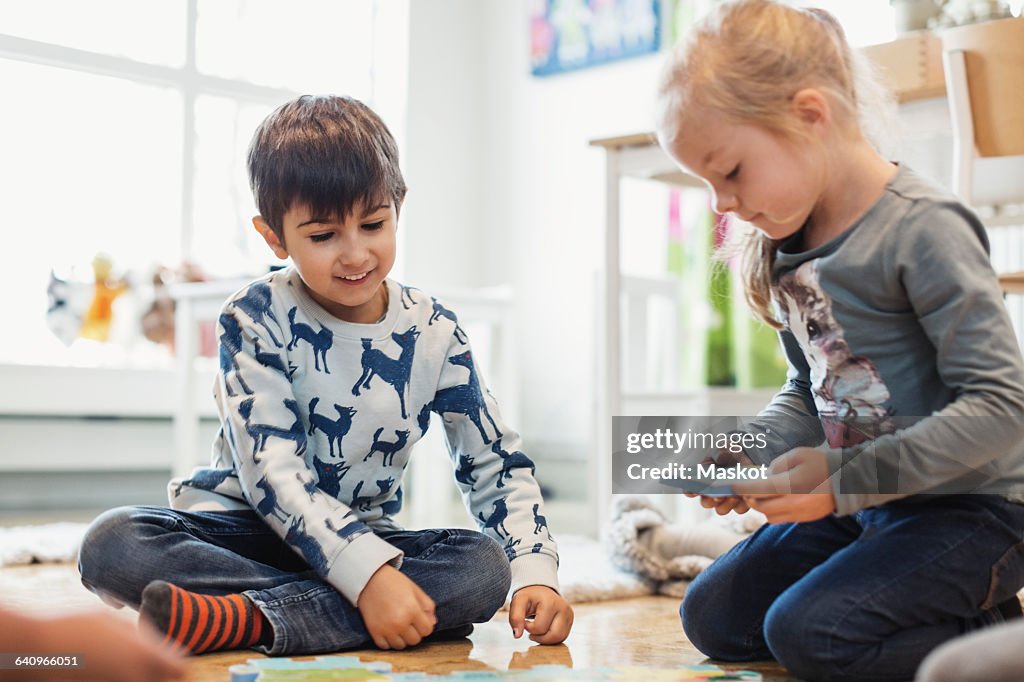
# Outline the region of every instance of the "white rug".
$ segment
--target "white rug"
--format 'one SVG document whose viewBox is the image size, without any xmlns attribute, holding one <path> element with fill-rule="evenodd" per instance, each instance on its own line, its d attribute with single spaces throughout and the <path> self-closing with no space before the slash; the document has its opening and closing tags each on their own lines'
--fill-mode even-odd
<svg viewBox="0 0 1024 682">
<path fill-rule="evenodd" d="M 602 543 L 581 536 L 557 536 L 560 560 L 559 581 L 563 597 L 571 603 L 582 603 L 656 594 L 656 583 L 644 579 L 634 573 L 623 571 L 612 564 L 609 549 Z"/>
<path fill-rule="evenodd" d="M 28 526 L 0 527 L 0 566 L 8 566 L 38 563 L 71 562 L 77 558 L 77 553 L 88 524 L 82 523 L 61 522 L 52 524 Z"/>
</svg>

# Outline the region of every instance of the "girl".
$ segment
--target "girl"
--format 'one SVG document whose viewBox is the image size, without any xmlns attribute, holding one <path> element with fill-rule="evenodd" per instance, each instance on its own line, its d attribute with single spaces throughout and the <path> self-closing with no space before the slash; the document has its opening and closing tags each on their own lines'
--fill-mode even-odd
<svg viewBox="0 0 1024 682">
<path fill-rule="evenodd" d="M 723 6 L 694 30 L 672 56 L 659 90 L 659 142 L 682 168 L 704 179 L 715 194 L 715 207 L 755 226 L 744 248 L 743 268 L 747 299 L 759 317 L 778 329 L 789 364 L 788 381 L 751 427 L 768 431 L 768 447 L 745 453 L 754 464 L 771 464 L 768 482 L 735 485 L 742 497 L 701 499 L 720 513 L 752 507 L 766 513 L 769 523 L 706 570 L 691 585 L 680 609 L 685 633 L 696 647 L 711 658 L 738 661 L 775 657 L 798 677 L 835 680 L 906 680 L 929 651 L 949 638 L 1021 613 L 1014 593 L 1024 584 L 1024 506 L 1015 502 L 1024 488 L 1024 367 L 989 259 L 986 234 L 973 213 L 905 167 L 886 161 L 867 140 L 858 114 L 863 93 L 856 86 L 854 57 L 836 21 L 823 11 L 794 9 L 770 0 L 748 0 Z"/>
</svg>

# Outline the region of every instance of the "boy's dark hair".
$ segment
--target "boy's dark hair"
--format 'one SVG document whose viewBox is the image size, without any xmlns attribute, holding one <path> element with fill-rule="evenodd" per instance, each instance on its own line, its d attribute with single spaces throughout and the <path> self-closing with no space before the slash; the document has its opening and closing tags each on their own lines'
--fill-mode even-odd
<svg viewBox="0 0 1024 682">
<path fill-rule="evenodd" d="M 398 212 L 407 190 L 398 163 L 397 145 L 383 121 L 364 103 L 349 97 L 304 95 L 277 108 L 257 128 L 248 150 L 248 171 L 250 184 L 259 213 L 283 243 L 283 215 L 296 203 L 307 204 L 314 217 L 346 217 L 357 207 L 371 207 L 384 200 L 392 200 Z"/>
</svg>

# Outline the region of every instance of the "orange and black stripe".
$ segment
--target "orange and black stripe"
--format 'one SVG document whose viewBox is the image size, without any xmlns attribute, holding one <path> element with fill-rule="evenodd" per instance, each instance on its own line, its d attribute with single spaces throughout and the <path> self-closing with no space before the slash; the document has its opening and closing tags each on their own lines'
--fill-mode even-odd
<svg viewBox="0 0 1024 682">
<path fill-rule="evenodd" d="M 172 643 L 194 654 L 251 647 L 260 642 L 264 631 L 264 616 L 250 600 L 240 594 L 217 596 L 198 594 L 162 581 L 153 581 L 144 592 L 141 612 L 165 633 L 164 643 Z"/>
</svg>

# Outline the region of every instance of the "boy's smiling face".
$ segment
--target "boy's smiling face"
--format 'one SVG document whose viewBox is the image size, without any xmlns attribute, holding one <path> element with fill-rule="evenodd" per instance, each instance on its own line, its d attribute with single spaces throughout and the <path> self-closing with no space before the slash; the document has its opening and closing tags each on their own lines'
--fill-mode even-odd
<svg viewBox="0 0 1024 682">
<path fill-rule="evenodd" d="M 313 216 L 305 205 L 295 204 L 286 212 L 282 220 L 282 241 L 259 215 L 253 219 L 254 226 L 277 256 L 282 259 L 290 257 L 312 298 L 331 314 L 345 322 L 374 323 L 386 312 L 386 289 L 382 285 L 394 264 L 396 251 L 397 212 L 392 201 L 384 200 L 370 206 L 356 206 L 351 213 L 343 218 L 335 216 Z"/>
</svg>

